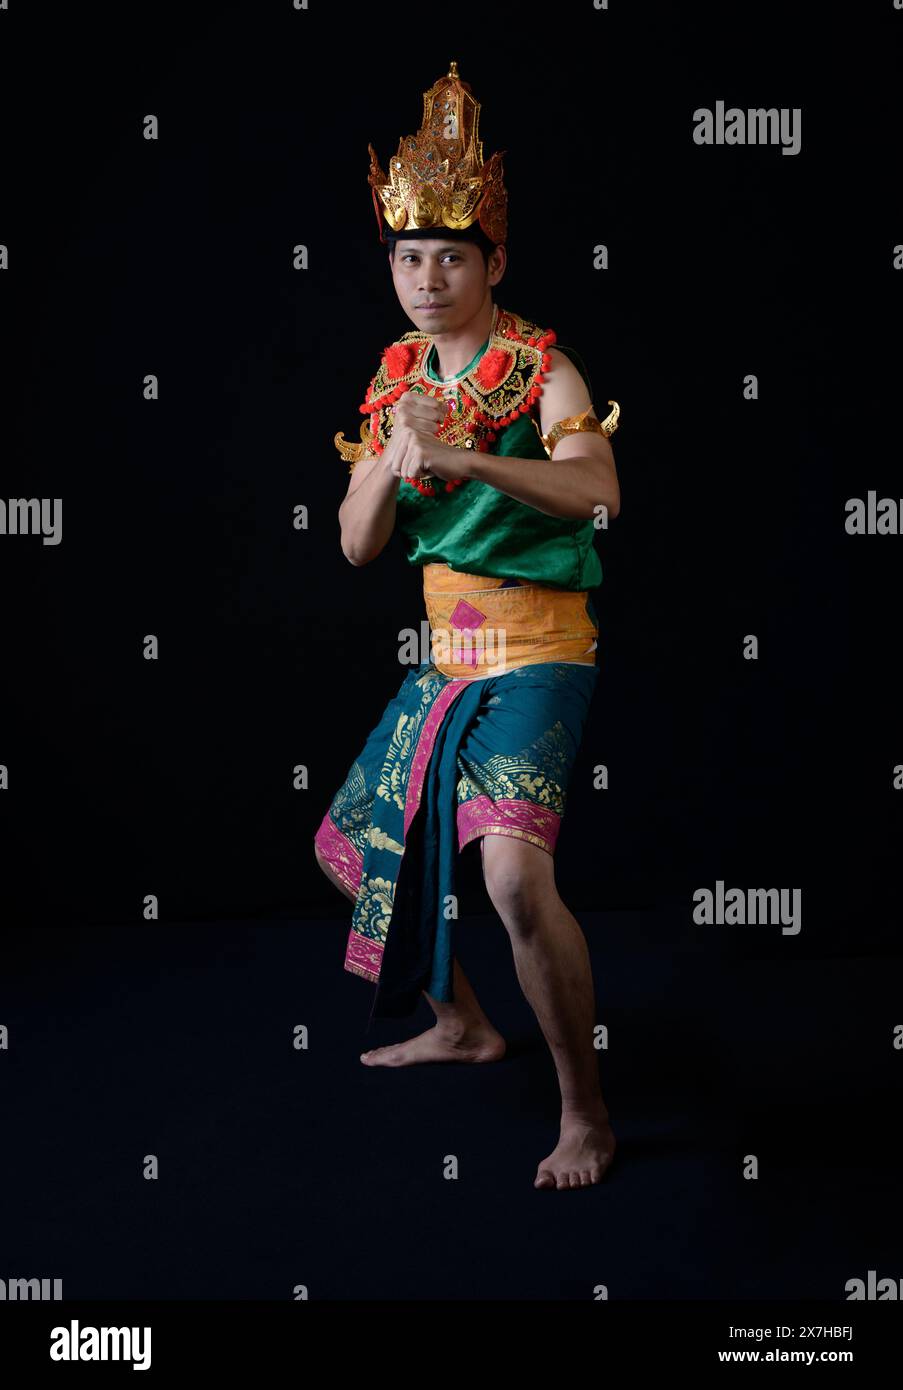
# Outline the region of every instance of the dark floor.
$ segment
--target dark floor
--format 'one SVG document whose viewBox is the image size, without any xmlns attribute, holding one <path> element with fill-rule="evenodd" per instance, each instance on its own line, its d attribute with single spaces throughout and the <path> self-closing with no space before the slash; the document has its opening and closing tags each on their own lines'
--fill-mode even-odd
<svg viewBox="0 0 903 1390">
<path fill-rule="evenodd" d="M 433 1019 L 425 1002 L 414 1019 L 367 1025 L 373 987 L 342 970 L 345 921 L 30 930 L 9 935 L 0 1006 L 10 1045 L 0 1056 L 3 1124 L 0 1175 L 4 1276 L 60 1277 L 65 1298 L 286 1299 L 302 1283 L 312 1299 L 591 1299 L 601 1283 L 611 1299 L 843 1299 L 848 1278 L 900 1275 L 899 1156 L 891 1138 L 900 1082 L 892 1028 L 899 1020 L 898 963 L 889 960 L 805 959 L 769 944 L 772 958 L 734 958 L 701 929 L 686 930 L 672 913 L 580 914 L 592 952 L 600 1021 L 609 1029 L 608 1049 L 600 1053 L 603 1088 L 620 1146 L 610 1176 L 592 1191 L 535 1191 L 536 1163 L 555 1146 L 557 1089 L 550 1056 L 516 982 L 507 935 L 497 918 L 471 918 L 460 923 L 459 954 L 488 1014 L 510 1042 L 502 1063 L 373 1070 L 359 1064 L 359 1051 L 415 1032 Z M 160 1161 L 156 1182 L 141 1175 L 150 1153 Z M 758 1157 L 758 1180 L 742 1176 L 747 1154 Z M 458 1158 L 458 1180 L 442 1177 L 448 1154 Z M 307 1050 L 292 1046 L 298 1024 L 308 1028 Z"/>
</svg>

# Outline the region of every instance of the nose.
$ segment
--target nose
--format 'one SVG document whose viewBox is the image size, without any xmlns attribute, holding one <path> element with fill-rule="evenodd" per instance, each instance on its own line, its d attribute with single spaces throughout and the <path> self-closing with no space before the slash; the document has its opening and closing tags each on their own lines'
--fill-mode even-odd
<svg viewBox="0 0 903 1390">
<path fill-rule="evenodd" d="M 422 263 L 422 272 L 418 283 L 420 292 L 431 293 L 444 285 L 444 277 L 439 264 L 425 259 Z"/>
</svg>

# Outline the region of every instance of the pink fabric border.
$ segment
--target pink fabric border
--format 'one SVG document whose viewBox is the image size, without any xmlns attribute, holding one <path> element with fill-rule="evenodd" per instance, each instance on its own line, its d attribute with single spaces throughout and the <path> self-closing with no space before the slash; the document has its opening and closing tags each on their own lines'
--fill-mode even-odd
<svg viewBox="0 0 903 1390">
<path fill-rule="evenodd" d="M 421 727 L 408 780 L 404 813 L 403 833 L 406 840 L 410 825 L 419 807 L 426 774 L 438 730 L 448 708 L 464 687 L 467 681 L 449 681 L 433 701 Z M 327 812 L 315 838 L 323 856 L 343 882 L 357 895 L 360 891 L 363 866 L 363 858 L 337 827 Z M 359 934 L 352 926 L 347 939 L 344 968 L 374 983 L 378 983 L 385 944 Z M 342 856 L 352 859 L 351 871 Z"/>
<path fill-rule="evenodd" d="M 376 983 L 379 977 L 383 953 L 383 944 L 372 939 L 363 937 L 352 930 L 349 934 L 344 965 L 344 969 Z"/>
<path fill-rule="evenodd" d="M 363 862 L 363 857 L 356 848 L 339 829 L 327 810 L 315 836 L 315 843 L 321 854 L 342 882 L 357 896 L 360 890 Z"/>
<path fill-rule="evenodd" d="M 486 794 L 482 794 L 457 806 L 457 827 L 460 850 L 473 839 L 487 833 L 507 834 L 516 838 L 523 838 L 539 844 L 550 853 L 554 851 L 560 829 L 561 817 L 549 808 L 525 800 L 515 799 L 494 800 Z"/>
<path fill-rule="evenodd" d="M 434 700 L 426 717 L 418 739 L 408 783 L 404 819 L 404 834 L 405 838 L 419 806 L 426 773 L 438 730 L 449 706 L 469 682 L 465 680 L 449 682 Z"/>
</svg>

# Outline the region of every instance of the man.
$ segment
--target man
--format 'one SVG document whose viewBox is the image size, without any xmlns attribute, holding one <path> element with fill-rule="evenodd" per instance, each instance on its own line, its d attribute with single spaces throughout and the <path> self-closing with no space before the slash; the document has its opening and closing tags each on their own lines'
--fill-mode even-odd
<svg viewBox="0 0 903 1390">
<path fill-rule="evenodd" d="M 614 1155 L 615 1141 L 599 1086 L 591 966 L 582 930 L 556 891 L 553 856 L 568 781 L 596 681 L 597 623 L 587 591 L 601 580 L 593 520 L 602 510 L 616 518 L 621 498 L 609 436 L 616 427 L 618 405 L 603 425 L 594 415 L 585 370 L 577 355 L 552 346 L 555 335 L 502 308 L 491 297 L 506 270 L 506 196 L 498 153 L 485 165 L 477 136 L 479 107 L 455 65 L 425 95 L 422 130 L 401 142 L 386 179 L 370 146 L 373 199 L 399 302 L 415 328 L 387 348 L 364 401 L 360 445 L 335 438 L 353 473 L 339 513 L 342 551 L 353 565 L 366 565 L 381 553 L 397 525 L 407 540 L 409 562 L 421 565 L 434 654 L 408 674 L 354 763 L 316 833 L 316 861 L 355 906 L 345 965 L 377 985 L 374 1015 L 405 1016 L 423 993 L 436 1014 L 436 1024 L 418 1037 L 361 1054 L 365 1066 L 500 1059 L 506 1043 L 487 1018 L 454 953 L 454 855 L 479 838 L 486 889 L 510 936 L 517 976 L 553 1054 L 563 1099 L 559 1141 L 538 1167 L 534 1186 L 561 1190 L 599 1183 Z"/>
</svg>

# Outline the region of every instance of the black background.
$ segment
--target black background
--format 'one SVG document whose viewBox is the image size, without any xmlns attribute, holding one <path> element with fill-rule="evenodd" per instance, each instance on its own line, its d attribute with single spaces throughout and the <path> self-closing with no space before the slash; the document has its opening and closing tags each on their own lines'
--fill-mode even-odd
<svg viewBox="0 0 903 1390">
<path fill-rule="evenodd" d="M 285 1297 L 307 1275 L 321 1297 L 578 1297 L 610 1278 L 614 1297 L 841 1297 L 844 1278 L 903 1271 L 880 1191 L 890 1166 L 899 970 L 900 806 L 900 536 L 847 536 L 844 502 L 872 490 L 899 499 L 899 193 L 901 14 L 891 5 L 786 8 L 568 4 L 547 11 L 210 5 L 12 7 L 0 16 L 2 118 L 0 420 L 3 496 L 63 498 L 63 544 L 3 536 L 0 724 L 3 960 L 0 1017 L 11 1029 L 3 1164 L 18 1223 L 10 1210 L 3 1278 L 25 1265 L 65 1276 L 72 1297 Z M 406 565 L 398 538 L 366 569 L 344 561 L 336 514 L 349 477 L 332 436 L 358 437 L 360 403 L 384 346 L 410 327 L 396 299 L 367 184 L 369 140 L 383 163 L 421 122 L 422 94 L 455 59 L 481 105 L 484 155 L 505 149 L 510 265 L 494 297 L 578 349 L 591 374 L 597 410 L 616 397 L 622 513 L 600 537 L 600 678 L 557 852 L 559 890 L 586 927 L 613 1049 L 602 1078 L 624 1153 L 621 1195 L 538 1195 L 530 1177 L 554 1138 L 555 1079 L 471 854 L 462 856 L 465 960 L 491 1014 L 510 1028 L 516 1095 L 488 1068 L 373 1075 L 356 1064 L 371 990 L 340 970 L 350 907 L 316 869 L 312 837 L 333 794 L 402 677 L 396 633 L 421 621 L 420 572 Z M 728 886 L 802 888 L 802 931 L 694 926 L 692 892 Z M 726 105 L 802 107 L 802 151 L 693 143 L 693 111 Z M 454 1218 L 437 1212 L 452 1200 L 428 1166 L 469 1137 L 479 1145 L 482 1185 Z M 584 1226 L 573 1204 L 600 1200 L 613 1246 L 585 1278 L 572 1239 Z M 513 1190 L 488 1253 L 475 1223 L 499 1185 Z M 140 1181 L 140 1156 L 164 1151 L 179 1189 Z M 479 1271 L 461 1286 L 453 1256 L 469 1219 Z M 740 1156 L 768 1151 L 773 1184 L 741 1181 Z M 802 1237 L 784 1219 L 829 1171 Z M 310 1058 L 290 1051 L 297 1020 L 321 1028 Z M 535 1262 L 519 1248 L 536 1207 L 543 1208 Z M 302 1230 L 306 1260 L 275 1245 Z M 542 1128 L 517 1137 L 542 1095 Z M 142 399 L 145 374 L 159 375 L 160 401 Z M 145 634 L 159 636 L 160 660 L 142 659 Z M 148 112 L 160 118 L 160 140 L 141 137 Z M 609 767 L 610 790 L 592 789 L 597 763 Z M 759 660 L 742 658 L 747 633 L 759 636 Z M 306 792 L 291 786 L 297 763 L 310 769 Z M 308 246 L 309 269 L 292 268 L 296 244 Z M 609 270 L 592 268 L 596 245 L 608 246 Z M 453 1255 L 433 1240 L 455 1228 Z M 141 916 L 152 892 L 162 920 Z"/>
</svg>

